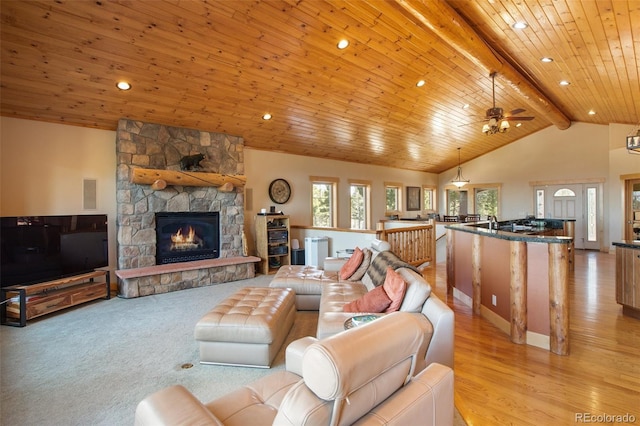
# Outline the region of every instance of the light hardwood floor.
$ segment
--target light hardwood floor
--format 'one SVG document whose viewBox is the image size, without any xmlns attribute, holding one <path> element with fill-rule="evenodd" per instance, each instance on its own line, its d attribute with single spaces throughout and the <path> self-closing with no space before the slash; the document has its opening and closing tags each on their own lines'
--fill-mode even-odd
<svg viewBox="0 0 640 426">
<path fill-rule="evenodd" d="M 630 424 L 640 424 L 640 320 L 623 316 L 621 306 L 615 303 L 615 255 L 578 250 L 575 257 L 575 271 L 570 277 L 570 355 L 560 356 L 539 348 L 511 343 L 508 336 L 483 318 L 473 315 L 470 308 L 446 293 L 446 263 L 440 262 L 433 268 L 427 268 L 423 273 L 435 286 L 436 294 L 448 303 L 455 312 L 456 319 L 455 348 L 455 404 L 468 426 L 489 425 L 567 425 L 589 423 L 623 424 L 619 418 L 599 419 L 594 416 L 628 416 L 636 420 Z"/>
</svg>

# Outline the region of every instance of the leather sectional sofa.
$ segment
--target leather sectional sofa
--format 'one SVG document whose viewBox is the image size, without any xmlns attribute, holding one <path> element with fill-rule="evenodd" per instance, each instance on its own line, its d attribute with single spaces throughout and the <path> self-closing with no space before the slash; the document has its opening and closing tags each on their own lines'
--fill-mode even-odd
<svg viewBox="0 0 640 426">
<path fill-rule="evenodd" d="M 425 279 L 408 265 L 390 261 L 407 286 L 397 312 L 389 313 L 369 323 L 345 330 L 345 322 L 358 314 L 342 310 L 344 306 L 369 294 L 377 288 L 374 282 L 375 274 L 369 269 L 393 258 L 387 243 L 377 240 L 372 243 L 369 264 L 361 263 L 365 270 L 360 280 L 340 279 L 340 270 L 345 261 L 333 260 L 325 263 L 325 270 L 302 266 L 282 267 L 271 283 L 271 287 L 292 288 L 296 293 L 297 310 L 318 310 L 319 317 L 316 337 L 307 336 L 293 342 L 286 347 L 285 370 L 275 372 L 204 405 L 184 387 L 176 385 L 154 393 L 139 403 L 135 415 L 135 425 L 223 425 L 227 426 L 264 425 L 302 426 L 307 425 L 403 425 L 448 426 L 453 424 L 454 410 L 454 377 L 453 373 L 454 315 L 452 310 L 434 294 Z"/>
<path fill-rule="evenodd" d="M 361 297 L 375 288 L 371 271 L 376 258 L 389 250 L 389 243 L 375 239 L 370 246 L 371 256 L 369 264 L 361 279 L 353 281 L 340 279 L 340 269 L 346 260 L 328 259 L 325 263 L 325 269 L 321 270 L 311 266 L 302 266 L 290 265 L 281 267 L 269 285 L 273 287 L 292 288 L 296 294 L 296 306 L 298 310 L 319 310 L 319 316 L 316 337 L 321 339 L 344 331 L 345 321 L 357 314 L 343 311 L 344 305 Z M 427 326 L 429 339 L 424 361 L 426 365 L 436 362 L 453 368 L 454 334 L 454 312 L 431 291 L 431 287 L 421 274 L 408 264 L 395 269 L 408 285 L 399 311 L 413 313 Z"/>
<path fill-rule="evenodd" d="M 200 425 L 251 426 L 272 425 L 290 426 L 321 425 L 401 425 L 448 426 L 453 424 L 454 410 L 453 370 L 435 362 L 422 369 L 420 361 L 428 330 L 418 316 L 403 312 L 395 312 L 372 322 L 320 340 L 310 337 L 299 339 L 288 346 L 286 353 L 286 370 L 275 372 L 209 403 L 203 404 L 179 384 L 156 392 L 139 403 L 135 415 L 136 426 L 159 425 Z"/>
</svg>

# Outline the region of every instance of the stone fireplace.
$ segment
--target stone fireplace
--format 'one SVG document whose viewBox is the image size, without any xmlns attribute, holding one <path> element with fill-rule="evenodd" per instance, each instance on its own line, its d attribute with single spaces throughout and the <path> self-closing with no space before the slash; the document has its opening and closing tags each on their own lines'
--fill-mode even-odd
<svg viewBox="0 0 640 426">
<path fill-rule="evenodd" d="M 202 169 L 225 175 L 244 175 L 244 143 L 242 137 L 122 119 L 118 123 L 116 142 L 117 160 L 117 268 L 119 296 L 127 298 L 167 292 L 254 277 L 254 265 L 249 258 L 242 263 L 242 236 L 244 225 L 244 187 L 236 187 L 229 191 L 220 191 L 216 186 L 168 186 L 160 190 L 154 190 L 151 186 L 131 183 L 131 175 L 134 168 L 180 171 L 180 159 L 188 155 L 203 154 Z M 201 212 L 205 214 L 216 213 L 219 223 L 219 233 L 215 258 L 212 262 L 198 259 L 194 262 L 183 262 L 160 266 L 157 261 L 158 238 L 156 232 L 156 214 L 173 213 L 180 215 L 188 213 Z"/>
</svg>

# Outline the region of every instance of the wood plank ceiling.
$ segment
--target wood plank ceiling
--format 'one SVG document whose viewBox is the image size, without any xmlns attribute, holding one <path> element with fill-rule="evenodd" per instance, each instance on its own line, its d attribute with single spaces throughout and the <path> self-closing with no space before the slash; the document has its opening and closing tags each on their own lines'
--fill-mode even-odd
<svg viewBox="0 0 640 426">
<path fill-rule="evenodd" d="M 457 165 L 458 146 L 464 162 L 554 124 L 564 130 L 571 122 L 639 124 L 640 120 L 640 0 L 530 0 L 514 2 L 497 0 L 361 1 L 318 0 L 128 1 L 21 1 L 1 1 L 1 74 L 0 111 L 1 115 L 114 130 L 120 117 L 244 136 L 246 147 L 438 173 Z M 536 116 L 505 133 L 486 136 L 481 132 L 486 109 L 493 107 L 491 73 L 496 72 L 495 103 L 506 110 L 526 109 L 520 116 Z M 119 91 L 114 84 L 120 80 L 132 82 L 131 91 Z M 529 27 L 520 31 L 511 27 L 517 21 L 526 21 Z M 351 43 L 342 51 L 335 46 L 342 37 Z M 269 122 L 262 119 L 264 112 L 273 115 Z M 542 63 L 541 57 L 552 57 L 554 62 Z M 559 86 L 561 79 L 572 83 L 568 86 Z"/>
</svg>

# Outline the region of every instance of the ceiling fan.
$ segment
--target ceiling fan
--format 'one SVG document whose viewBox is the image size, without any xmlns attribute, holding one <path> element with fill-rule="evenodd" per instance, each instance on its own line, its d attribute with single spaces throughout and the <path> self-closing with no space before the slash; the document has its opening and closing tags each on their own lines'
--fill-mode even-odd
<svg viewBox="0 0 640 426">
<path fill-rule="evenodd" d="M 506 116 L 502 107 L 496 107 L 495 94 L 495 78 L 496 72 L 491 73 L 492 83 L 492 89 L 493 107 L 486 110 L 485 121 L 488 122 L 483 125 L 482 132 L 487 135 L 506 132 L 510 127 L 509 121 L 529 121 L 534 119 L 536 117 L 530 116 L 516 116 L 525 111 L 525 109 L 519 108 L 512 110 Z"/>
</svg>

